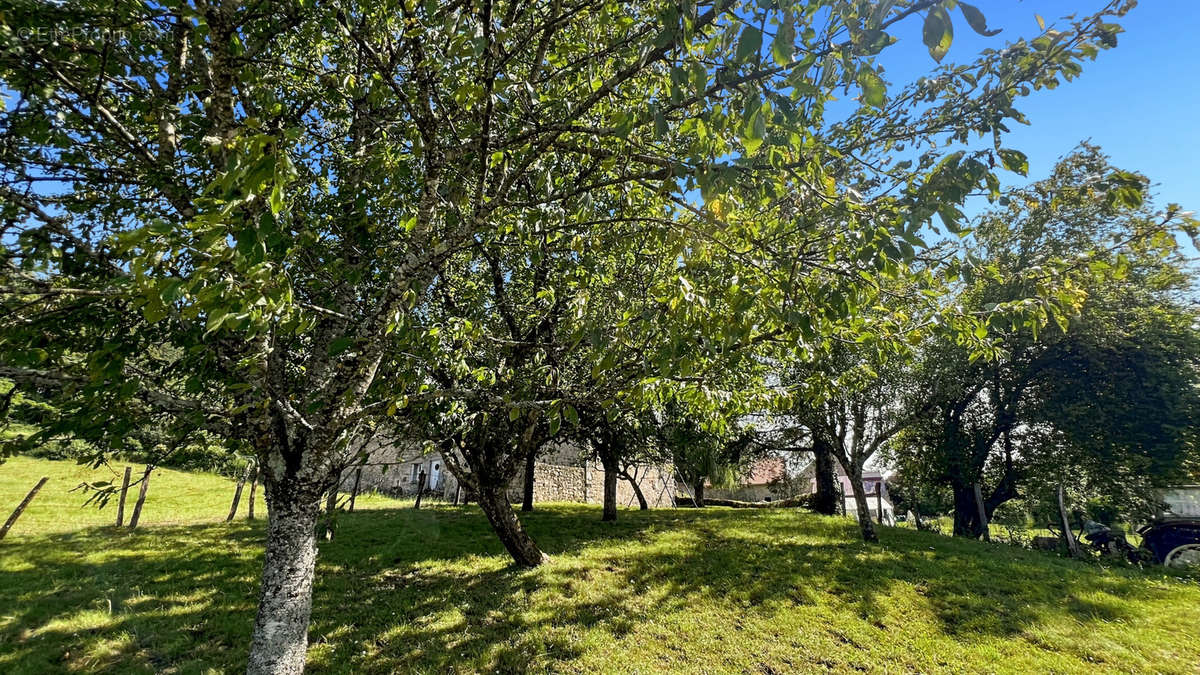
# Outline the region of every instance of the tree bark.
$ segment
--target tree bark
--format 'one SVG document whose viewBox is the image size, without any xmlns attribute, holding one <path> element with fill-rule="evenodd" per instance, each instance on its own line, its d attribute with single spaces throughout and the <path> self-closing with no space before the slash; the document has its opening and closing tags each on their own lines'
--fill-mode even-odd
<svg viewBox="0 0 1200 675">
<path fill-rule="evenodd" d="M 477 494 L 478 502 L 500 540 L 518 565 L 529 567 L 535 567 L 548 559 L 524 529 L 512 508 L 505 490 L 503 486 L 488 486 L 480 485 Z"/>
<path fill-rule="evenodd" d="M 526 459 L 523 492 L 523 498 L 521 510 L 525 512 L 533 511 L 535 472 L 535 464 L 536 454 L 531 452 Z"/>
<path fill-rule="evenodd" d="M 249 495 L 248 500 L 248 512 L 247 517 L 250 521 L 255 519 L 255 506 L 256 494 L 258 483 L 258 478 L 259 474 L 258 467 L 256 466 L 252 475 Z"/>
<path fill-rule="evenodd" d="M 878 521 L 880 525 L 884 525 L 885 521 L 882 494 L 883 484 L 882 479 L 876 486 L 875 494 L 876 500 Z"/>
<path fill-rule="evenodd" d="M 603 489 L 603 508 L 602 521 L 617 521 L 617 494 L 618 468 L 616 458 L 610 453 L 601 453 L 601 461 L 604 472 Z"/>
<path fill-rule="evenodd" d="M 138 524 L 147 493 L 149 480 L 154 469 L 154 465 L 148 465 L 143 475 L 138 498 L 135 504 L 129 525 L 129 529 L 134 529 Z"/>
<path fill-rule="evenodd" d="M 362 467 L 356 469 L 354 481 L 348 507 L 349 512 L 354 512 L 355 504 L 360 485 L 362 472 Z"/>
<path fill-rule="evenodd" d="M 119 499 L 116 522 L 117 527 L 123 526 L 125 507 L 129 485 L 131 478 L 131 467 L 127 466 L 125 468 L 121 491 Z"/>
<path fill-rule="evenodd" d="M 326 493 L 325 514 L 323 532 L 323 538 L 328 541 L 334 537 L 335 516 L 338 484 L 334 484 Z"/>
<path fill-rule="evenodd" d="M 863 484 L 861 467 L 852 465 L 847 472 L 856 506 L 857 518 L 864 542 L 878 542 L 878 537 L 873 522 L 865 488 Z"/>
<path fill-rule="evenodd" d="M 234 496 L 232 501 L 230 510 L 227 517 L 226 522 L 230 522 L 234 519 L 238 507 L 240 503 L 241 496 L 245 485 L 246 475 L 244 474 L 237 482 Z"/>
<path fill-rule="evenodd" d="M 423 494 L 425 490 L 426 476 L 425 472 L 421 469 L 418 479 L 418 485 L 413 509 L 419 509 L 421 504 Z"/>
<path fill-rule="evenodd" d="M 264 484 L 269 504 L 266 548 L 258 610 L 255 622 L 247 671 L 251 675 L 269 674 L 276 675 L 301 673 L 304 669 L 307 646 L 307 632 L 311 612 L 313 579 L 316 558 L 315 529 L 320 507 L 320 493 L 305 497 L 285 493 L 280 487 Z"/>
<path fill-rule="evenodd" d="M 990 535 L 988 527 L 988 518 L 985 509 L 981 486 L 978 482 L 973 485 L 973 495 L 977 509 L 977 517 L 980 530 L 984 541 L 990 541 Z"/>
<path fill-rule="evenodd" d="M 705 507 L 704 499 L 705 479 L 700 479 L 694 486 L 693 499 L 697 507 Z"/>
<path fill-rule="evenodd" d="M 954 507 L 954 517 L 953 532 L 954 536 L 977 538 L 981 535 L 978 525 L 978 511 L 975 504 L 974 490 L 972 485 L 960 484 L 952 484 Z"/>
<path fill-rule="evenodd" d="M 816 442 L 813 447 L 815 476 L 815 494 L 813 504 L 815 512 L 826 515 L 836 515 L 838 511 L 838 497 L 835 482 L 834 458 L 828 446 L 821 442 Z"/>
</svg>

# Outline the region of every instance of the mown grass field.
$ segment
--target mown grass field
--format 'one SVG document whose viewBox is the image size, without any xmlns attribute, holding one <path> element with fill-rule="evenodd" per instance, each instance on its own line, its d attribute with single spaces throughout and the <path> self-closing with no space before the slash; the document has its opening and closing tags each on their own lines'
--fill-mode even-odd
<svg viewBox="0 0 1200 675">
<path fill-rule="evenodd" d="M 821 671 L 918 672 L 1195 672 L 1200 661 L 1200 585 L 1153 570 L 1110 569 L 1000 546 L 895 528 L 883 528 L 880 546 L 855 542 L 855 524 L 796 511 L 704 509 L 622 511 L 617 524 L 599 523 L 599 507 L 582 505 L 545 505 L 522 519 L 553 561 L 536 570 L 513 569 L 477 508 L 442 506 L 415 511 L 376 500 L 376 508 L 341 516 L 334 541 L 322 543 L 310 638 L 309 672 L 791 673 Z M 243 667 L 255 604 L 262 546 L 263 521 L 154 526 L 133 533 L 100 526 L 84 517 L 72 523 L 35 519 L 0 543 L 0 672 L 237 672 Z M 38 476 L 63 470 L 58 462 L 16 460 L 0 465 L 0 505 L 15 504 Z M 181 504 L 179 512 L 209 521 L 227 506 L 231 485 L 221 479 L 180 474 L 181 486 L 193 480 L 195 506 Z M 33 532 L 30 523 L 57 525 Z"/>
</svg>

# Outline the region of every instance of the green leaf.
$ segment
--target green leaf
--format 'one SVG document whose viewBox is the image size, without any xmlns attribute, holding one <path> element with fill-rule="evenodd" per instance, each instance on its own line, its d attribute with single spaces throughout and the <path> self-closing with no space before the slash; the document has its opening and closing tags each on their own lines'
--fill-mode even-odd
<svg viewBox="0 0 1200 675">
<path fill-rule="evenodd" d="M 981 35 L 989 37 L 993 36 L 1001 32 L 1000 29 L 988 30 L 986 19 L 981 11 L 974 6 L 963 2 L 959 2 L 959 6 L 969 26 L 976 32 Z"/>
<path fill-rule="evenodd" d="M 344 352 L 354 343 L 353 337 L 343 336 L 332 341 L 329 346 L 328 353 L 331 356 L 335 356 Z"/>
<path fill-rule="evenodd" d="M 943 9 L 939 8 L 930 12 L 926 17 L 923 27 L 923 41 L 934 60 L 940 63 L 948 51 L 952 42 L 953 36 L 952 24 L 949 17 Z"/>
<path fill-rule="evenodd" d="M 857 79 L 863 91 L 862 100 L 867 104 L 877 108 L 882 108 L 886 100 L 886 87 L 883 81 L 873 69 L 866 68 L 859 72 Z"/>
<path fill-rule="evenodd" d="M 1040 29 L 1044 31 L 1046 28 L 1045 20 L 1039 14 L 1035 13 L 1035 18 L 1038 24 Z"/>
<path fill-rule="evenodd" d="M 223 314 L 214 314 L 210 315 L 206 324 L 206 329 L 204 334 L 207 335 L 219 329 L 226 320 L 234 317 L 233 313 L 225 313 Z"/>
<path fill-rule="evenodd" d="M 756 110 L 751 116 L 744 128 L 741 140 L 747 155 L 753 155 L 758 151 L 762 144 L 766 134 L 766 129 L 765 120 L 761 110 Z"/>
<path fill-rule="evenodd" d="M 791 62 L 793 56 L 794 50 L 795 29 L 789 17 L 787 17 L 779 27 L 776 32 L 772 45 L 772 53 L 774 60 L 778 65 L 783 66 Z"/>
<path fill-rule="evenodd" d="M 748 61 L 752 58 L 757 59 L 762 47 L 762 34 L 757 27 L 747 26 L 742 32 L 739 38 L 736 51 L 735 59 L 740 62 Z"/>
<path fill-rule="evenodd" d="M 167 316 L 168 310 L 165 304 L 158 298 L 154 296 L 143 308 L 144 317 L 148 323 L 155 323 L 163 319 Z"/>
<path fill-rule="evenodd" d="M 999 152 L 1003 166 L 1008 170 L 1016 172 L 1023 176 L 1027 174 L 1029 166 L 1026 155 L 1022 152 L 1011 149 L 1000 149 Z"/>
<path fill-rule="evenodd" d="M 271 190 L 269 200 L 269 206 L 273 215 L 278 215 L 283 209 L 283 197 L 281 184 L 276 183 Z"/>
<path fill-rule="evenodd" d="M 566 405 L 564 408 L 563 413 L 567 421 L 576 426 L 579 422 L 579 418 L 577 410 L 572 405 Z"/>
<path fill-rule="evenodd" d="M 552 436 L 557 434 L 561 425 L 561 417 L 557 414 L 552 414 L 549 421 L 549 431 Z"/>
</svg>

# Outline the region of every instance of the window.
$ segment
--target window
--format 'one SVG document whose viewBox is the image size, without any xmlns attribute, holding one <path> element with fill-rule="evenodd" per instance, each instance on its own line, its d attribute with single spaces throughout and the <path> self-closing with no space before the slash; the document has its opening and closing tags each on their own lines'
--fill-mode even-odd
<svg viewBox="0 0 1200 675">
<path fill-rule="evenodd" d="M 419 464 L 413 464 L 411 471 L 410 482 L 416 482 L 418 478 Z"/>
</svg>

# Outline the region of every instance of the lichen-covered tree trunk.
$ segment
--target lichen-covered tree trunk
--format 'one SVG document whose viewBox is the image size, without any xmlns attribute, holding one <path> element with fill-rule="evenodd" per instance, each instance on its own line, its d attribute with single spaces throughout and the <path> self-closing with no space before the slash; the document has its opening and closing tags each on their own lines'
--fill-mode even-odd
<svg viewBox="0 0 1200 675">
<path fill-rule="evenodd" d="M 847 471 L 850 481 L 857 512 L 857 518 L 864 542 L 877 542 L 878 538 L 872 518 L 865 488 L 863 484 L 861 467 L 852 464 Z"/>
<path fill-rule="evenodd" d="M 481 481 L 477 495 L 478 502 L 500 540 L 518 565 L 535 567 L 548 559 L 524 529 L 508 500 L 504 486 L 483 485 Z"/>
<path fill-rule="evenodd" d="M 268 502 L 268 530 L 258 610 L 254 626 L 247 672 L 253 675 L 303 673 L 307 647 L 307 631 L 311 613 L 313 580 L 316 557 L 315 527 L 319 511 L 320 491 L 314 491 L 310 496 L 266 480 L 264 488 Z"/>
</svg>

